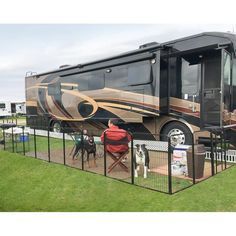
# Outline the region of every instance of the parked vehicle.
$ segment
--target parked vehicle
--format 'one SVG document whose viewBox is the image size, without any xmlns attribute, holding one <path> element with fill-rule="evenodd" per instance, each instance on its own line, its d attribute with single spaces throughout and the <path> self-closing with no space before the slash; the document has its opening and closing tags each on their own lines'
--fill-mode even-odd
<svg viewBox="0 0 236 236">
<path fill-rule="evenodd" d="M 0 117 L 7 117 L 12 115 L 11 110 L 11 103 L 8 101 L 0 101 Z"/>
<path fill-rule="evenodd" d="M 25 102 L 12 102 L 11 105 L 11 109 L 13 114 L 18 115 L 25 115 L 26 113 L 26 107 Z"/>
<path fill-rule="evenodd" d="M 228 33 L 213 32 L 209 33 L 203 33 L 163 43 L 151 43 L 140 46 L 139 49 L 109 58 L 73 66 L 64 66 L 56 70 L 38 74 L 26 75 L 26 91 L 27 125 L 47 129 L 49 124 L 54 131 L 60 131 L 62 126 L 68 126 L 73 129 L 80 128 L 93 129 L 97 132 L 102 132 L 107 126 L 108 118 L 119 117 L 122 121 L 121 127 L 134 132 L 154 134 L 161 133 L 163 137 L 170 136 L 174 144 L 186 144 L 191 142 L 191 133 L 195 130 L 199 130 L 211 126 L 222 126 L 236 123 L 236 36 Z M 235 131 L 228 136 L 234 141 Z"/>
</svg>

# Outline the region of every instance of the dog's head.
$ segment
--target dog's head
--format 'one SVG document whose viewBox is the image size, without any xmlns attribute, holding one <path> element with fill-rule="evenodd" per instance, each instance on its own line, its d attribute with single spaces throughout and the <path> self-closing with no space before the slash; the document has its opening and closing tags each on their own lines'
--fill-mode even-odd
<svg viewBox="0 0 236 236">
<path fill-rule="evenodd" d="M 92 136 L 88 136 L 88 142 L 91 146 L 92 145 L 94 144 L 94 137 Z"/>
<path fill-rule="evenodd" d="M 136 154 L 140 156 L 144 156 L 145 154 L 145 146 L 147 145 L 143 144 L 139 145 L 139 144 L 134 145 L 136 146 Z"/>
</svg>

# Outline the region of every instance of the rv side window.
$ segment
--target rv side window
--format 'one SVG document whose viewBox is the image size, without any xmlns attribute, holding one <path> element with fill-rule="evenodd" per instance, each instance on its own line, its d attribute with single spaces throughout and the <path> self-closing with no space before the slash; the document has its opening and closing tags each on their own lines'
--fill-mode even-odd
<svg viewBox="0 0 236 236">
<path fill-rule="evenodd" d="M 146 62 L 140 62 L 134 63 L 130 65 L 129 64 L 128 71 L 128 85 L 138 85 L 150 83 L 152 78 L 151 77 L 151 66 L 149 61 L 144 61 Z"/>
<path fill-rule="evenodd" d="M 5 103 L 0 103 L 0 107 L 1 109 L 5 109 L 6 108 Z"/>
<path fill-rule="evenodd" d="M 104 88 L 104 73 L 98 72 L 100 73 L 95 73 L 90 75 L 88 83 L 88 86 L 89 90 L 93 90 L 102 89 Z"/>
<path fill-rule="evenodd" d="M 104 77 L 103 73 L 97 72 L 93 73 L 88 73 L 80 75 L 78 81 L 78 87 L 79 91 L 95 90 L 104 88 Z"/>
<path fill-rule="evenodd" d="M 88 89 L 88 76 L 86 75 L 80 75 L 78 81 L 78 90 L 81 91 L 87 91 Z"/>
<path fill-rule="evenodd" d="M 194 95 L 198 95 L 200 88 L 200 79 L 201 71 L 200 64 L 191 64 L 187 61 L 183 59 L 182 60 L 181 72 L 182 86 L 182 94 Z"/>
<path fill-rule="evenodd" d="M 127 66 L 119 66 L 117 67 L 112 67 L 110 71 L 105 73 L 105 83 L 106 87 L 112 88 L 116 88 L 123 87 L 127 86 L 128 76 L 128 71 Z"/>
<path fill-rule="evenodd" d="M 57 95 L 61 94 L 61 87 L 59 83 L 51 83 L 53 84 L 48 84 L 48 95 L 51 96 Z"/>
</svg>

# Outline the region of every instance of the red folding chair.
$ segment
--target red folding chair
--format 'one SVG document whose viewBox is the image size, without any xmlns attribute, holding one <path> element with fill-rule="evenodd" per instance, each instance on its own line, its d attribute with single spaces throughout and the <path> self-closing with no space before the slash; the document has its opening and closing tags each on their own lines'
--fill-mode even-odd
<svg viewBox="0 0 236 236">
<path fill-rule="evenodd" d="M 124 171 L 128 172 L 128 168 L 122 161 L 126 156 L 129 152 L 128 148 L 126 151 L 120 152 L 114 152 L 114 153 L 108 150 L 107 151 L 107 146 L 106 148 L 106 153 L 112 158 L 113 162 L 113 163 L 109 165 L 108 169 L 108 173 L 110 173 L 115 167 L 119 165 Z M 129 143 L 129 141 L 128 139 L 118 140 L 110 140 L 106 138 L 105 145 L 113 146 L 117 146 L 127 144 Z"/>
<path fill-rule="evenodd" d="M 126 152 L 120 153 L 115 153 L 115 154 L 108 151 L 106 151 L 108 155 L 112 158 L 114 162 L 108 167 L 108 173 L 110 173 L 118 164 L 124 171 L 128 172 L 128 168 L 122 161 L 129 152 L 128 149 Z"/>
</svg>

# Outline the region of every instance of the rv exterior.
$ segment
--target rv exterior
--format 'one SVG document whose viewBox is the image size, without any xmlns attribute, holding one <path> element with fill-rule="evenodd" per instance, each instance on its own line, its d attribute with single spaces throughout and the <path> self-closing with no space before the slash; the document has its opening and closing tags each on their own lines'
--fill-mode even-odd
<svg viewBox="0 0 236 236">
<path fill-rule="evenodd" d="M 30 76 L 26 76 L 26 91 L 27 125 L 41 128 L 48 128 L 48 123 L 54 131 L 59 130 L 63 126 L 92 129 L 98 133 L 103 131 L 107 126 L 107 119 L 117 117 L 122 121 L 121 127 L 137 133 L 161 134 L 164 136 L 178 134 L 178 139 L 174 138 L 171 142 L 184 144 L 191 142 L 191 132 L 211 126 L 222 126 L 236 123 L 236 38 L 234 34 L 213 32 L 211 33 L 204 33 L 159 44 L 153 43 L 142 45 L 139 49 L 116 56 L 88 63 L 62 67 L 57 70 Z"/>
<path fill-rule="evenodd" d="M 11 109 L 11 103 L 8 101 L 0 101 L 0 117 L 3 117 L 1 118 L 5 117 L 12 116 Z"/>
</svg>

